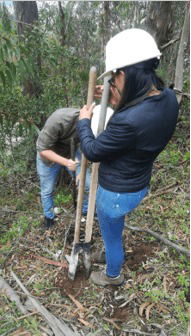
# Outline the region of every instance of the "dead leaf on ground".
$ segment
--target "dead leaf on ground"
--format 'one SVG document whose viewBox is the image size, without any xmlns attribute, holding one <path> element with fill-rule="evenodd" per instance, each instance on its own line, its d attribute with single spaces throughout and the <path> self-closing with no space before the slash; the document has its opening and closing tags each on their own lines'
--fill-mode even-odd
<svg viewBox="0 0 191 336">
<path fill-rule="evenodd" d="M 10 334 L 10 336 L 31 336 L 33 335 L 29 332 L 25 330 L 21 327 L 22 328 L 17 329 L 17 330 Z"/>
<path fill-rule="evenodd" d="M 148 306 L 147 307 L 145 313 L 147 321 L 148 319 L 149 321 L 150 313 L 151 309 L 156 305 L 153 303 Z"/>
<path fill-rule="evenodd" d="M 88 327 L 94 328 L 93 327 L 93 325 L 87 321 L 83 320 L 85 319 L 79 318 L 78 317 L 78 321 L 79 321 L 84 325 Z"/>
<path fill-rule="evenodd" d="M 152 303 L 148 302 L 145 302 L 141 304 L 139 308 L 139 314 L 142 318 L 143 314 L 143 313 L 147 306 L 148 306 Z"/>
<path fill-rule="evenodd" d="M 163 312 L 165 314 L 169 313 L 169 309 L 162 304 L 157 304 L 157 308 L 160 314 L 160 312 Z"/>
</svg>

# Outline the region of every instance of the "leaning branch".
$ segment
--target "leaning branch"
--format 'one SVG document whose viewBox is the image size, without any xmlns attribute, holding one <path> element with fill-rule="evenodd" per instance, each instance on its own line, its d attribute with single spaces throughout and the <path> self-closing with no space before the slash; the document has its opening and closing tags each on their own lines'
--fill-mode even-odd
<svg viewBox="0 0 191 336">
<path fill-rule="evenodd" d="M 190 255 L 190 251 L 185 248 L 170 241 L 164 237 L 156 233 L 149 229 L 146 229 L 134 226 L 126 225 L 125 226 L 131 230 L 136 231 L 143 232 L 147 233 L 151 235 L 157 239 L 161 241 L 166 245 L 171 247 L 177 250 L 178 252 L 183 254 L 187 256 L 188 258 Z"/>
<path fill-rule="evenodd" d="M 180 39 L 180 37 L 176 37 L 178 38 L 171 40 L 165 44 L 161 46 L 160 45 L 160 50 L 164 50 L 165 49 L 176 42 Z"/>
</svg>

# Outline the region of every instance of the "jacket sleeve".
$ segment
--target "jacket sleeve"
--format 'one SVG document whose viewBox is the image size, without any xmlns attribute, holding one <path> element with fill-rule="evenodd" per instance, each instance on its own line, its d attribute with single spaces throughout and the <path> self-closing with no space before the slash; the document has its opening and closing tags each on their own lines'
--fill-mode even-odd
<svg viewBox="0 0 191 336">
<path fill-rule="evenodd" d="M 77 129 L 80 140 L 82 150 L 84 154 L 90 161 L 94 162 L 98 162 L 103 160 L 108 157 L 114 157 L 120 155 L 123 151 L 130 150 L 135 147 L 135 132 L 132 126 L 123 122 L 119 120 L 115 121 L 110 121 L 105 131 L 103 131 L 96 139 L 94 136 L 91 129 L 91 123 L 89 119 L 83 119 L 77 122 Z"/>
</svg>

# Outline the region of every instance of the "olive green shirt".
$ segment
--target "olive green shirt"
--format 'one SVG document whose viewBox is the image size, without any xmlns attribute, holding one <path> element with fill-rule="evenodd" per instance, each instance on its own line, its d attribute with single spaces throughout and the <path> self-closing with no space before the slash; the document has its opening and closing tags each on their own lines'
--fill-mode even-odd
<svg viewBox="0 0 191 336">
<path fill-rule="evenodd" d="M 69 158 L 70 156 L 70 148 L 71 138 L 73 138 L 76 144 L 80 142 L 77 136 L 76 129 L 76 123 L 78 120 L 80 108 L 61 108 L 52 113 L 46 122 L 38 137 L 36 146 L 38 154 L 44 150 L 51 150 L 60 155 Z M 52 164 L 48 159 L 43 159 L 44 162 L 48 164 Z"/>
</svg>

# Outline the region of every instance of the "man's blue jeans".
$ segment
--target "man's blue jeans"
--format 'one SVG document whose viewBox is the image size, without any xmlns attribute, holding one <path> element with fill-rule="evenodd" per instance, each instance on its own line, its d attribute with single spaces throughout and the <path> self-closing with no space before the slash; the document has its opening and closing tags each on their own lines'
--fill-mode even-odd
<svg viewBox="0 0 191 336">
<path fill-rule="evenodd" d="M 54 217 L 54 203 L 53 194 L 56 184 L 61 168 L 63 168 L 72 176 L 73 174 L 74 173 L 61 165 L 56 163 L 52 163 L 50 166 L 44 163 L 39 154 L 37 154 L 37 171 L 40 179 L 41 199 L 43 210 L 44 216 L 47 218 L 53 219 Z M 86 214 L 87 213 L 88 205 L 88 197 L 90 182 L 90 171 L 88 167 L 86 174 L 85 188 L 84 197 L 82 208 L 82 214 Z M 80 168 L 81 154 L 79 150 L 77 150 L 76 152 L 76 156 L 75 158 L 80 162 L 77 164 L 76 173 L 76 177 L 80 172 Z"/>
<path fill-rule="evenodd" d="M 99 186 L 97 191 L 96 202 L 97 213 L 99 221 L 101 232 L 103 238 L 106 256 L 106 274 L 111 277 L 115 277 L 119 275 L 124 261 L 124 254 L 122 236 L 123 231 L 124 227 L 125 215 L 137 207 L 148 191 L 148 186 L 138 192 L 128 193 L 118 193 L 109 191 Z"/>
</svg>

